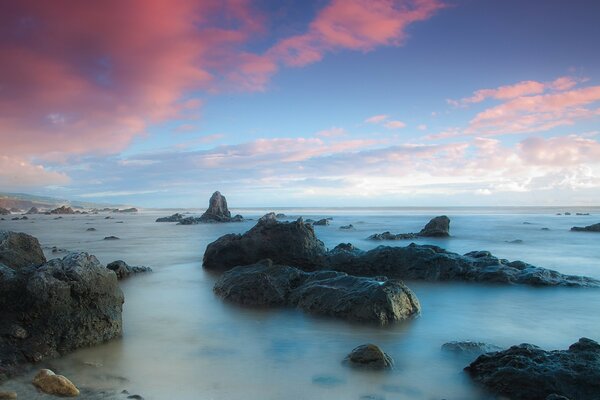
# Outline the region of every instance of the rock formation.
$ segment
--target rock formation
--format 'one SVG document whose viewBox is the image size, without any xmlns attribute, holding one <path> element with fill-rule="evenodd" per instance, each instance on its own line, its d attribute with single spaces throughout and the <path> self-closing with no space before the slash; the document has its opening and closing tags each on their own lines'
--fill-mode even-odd
<svg viewBox="0 0 600 400">
<path fill-rule="evenodd" d="M 572 226 L 571 231 L 575 231 L 594 232 L 600 232 L 600 223 L 596 223 L 598 224 L 595 224 L 583 227 L 573 227 Z"/>
<path fill-rule="evenodd" d="M 36 214 L 40 213 L 39 209 L 36 207 L 32 207 L 25 213 L 28 214 Z"/>
<path fill-rule="evenodd" d="M 568 350 L 545 351 L 536 346 L 529 344 L 523 344 L 515 346 L 503 351 L 484 354 L 480 356 L 464 369 L 474 380 L 496 394 L 504 396 L 514 400 L 542 400 L 550 398 L 559 399 L 563 396 L 570 399 L 587 400 L 597 400 L 600 393 L 600 345 L 595 341 L 582 337 L 578 342 L 571 345 Z"/>
<path fill-rule="evenodd" d="M 420 237 L 449 237 L 450 219 L 446 215 L 442 216 L 438 216 L 431 219 L 419 233 L 407 233 L 393 234 L 388 231 L 381 233 L 372 235 L 367 238 L 370 240 L 407 240 L 416 239 Z"/>
<path fill-rule="evenodd" d="M 120 280 L 134 274 L 152 272 L 152 270 L 150 267 L 142 266 L 131 266 L 121 260 L 110 262 L 107 266 L 108 269 L 114 271 L 118 279 Z"/>
<path fill-rule="evenodd" d="M 50 211 L 50 214 L 75 214 L 75 212 L 71 207 L 63 206 L 57 208 Z"/>
<path fill-rule="evenodd" d="M 376 370 L 390 369 L 393 368 L 394 363 L 392 358 L 382 350 L 379 346 L 372 344 L 367 344 L 356 347 L 344 360 L 344 363 L 352 367 Z"/>
<path fill-rule="evenodd" d="M 198 222 L 239 222 L 243 220 L 243 216 L 239 215 L 232 217 L 230 212 L 228 208 L 226 198 L 218 191 L 214 192 L 209 201 L 209 207 L 199 219 Z"/>
<path fill-rule="evenodd" d="M 183 215 L 179 213 L 176 213 L 168 217 L 163 217 L 157 218 L 155 222 L 180 222 L 184 217 Z"/>
<path fill-rule="evenodd" d="M 0 231 L 0 263 L 15 270 L 29 266 L 38 266 L 46 262 L 46 260 L 39 242 L 36 238 L 27 234 L 8 231 Z"/>
<path fill-rule="evenodd" d="M 271 260 L 264 260 L 256 264 L 232 269 L 221 276 L 214 286 L 215 293 L 226 300 L 245 305 L 260 306 L 280 306 L 297 307 L 308 313 L 357 321 L 386 324 L 417 316 L 420 311 L 420 305 L 414 293 L 401 282 L 384 278 L 372 278 L 356 277 L 333 271 L 323 271 L 308 273 L 292 267 L 272 264 Z"/>
<path fill-rule="evenodd" d="M 0 207 L 0 215 L 9 215 L 11 214 L 10 210 Z"/>
<path fill-rule="evenodd" d="M 321 219 L 319 220 L 314 222 L 313 225 L 318 226 L 325 226 L 330 224 L 328 223 L 330 223 L 328 219 Z"/>
</svg>

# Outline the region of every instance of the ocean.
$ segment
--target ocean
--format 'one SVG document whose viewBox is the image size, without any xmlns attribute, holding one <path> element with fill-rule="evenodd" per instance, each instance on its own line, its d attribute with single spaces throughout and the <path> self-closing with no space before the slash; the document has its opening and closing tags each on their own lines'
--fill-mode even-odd
<svg viewBox="0 0 600 400">
<path fill-rule="evenodd" d="M 600 340 L 600 290 L 580 288 L 543 288 L 450 282 L 405 282 L 418 296 L 423 311 L 419 318 L 385 327 L 366 325 L 312 316 L 294 309 L 254 309 L 225 303 L 211 292 L 217 276 L 202 269 L 202 257 L 207 244 L 226 233 L 241 233 L 254 226 L 257 218 L 270 211 L 283 212 L 292 220 L 299 216 L 315 219 L 331 217 L 331 225 L 314 227 L 317 235 L 329 249 L 344 241 L 366 250 L 382 244 L 404 247 L 412 241 L 376 242 L 365 240 L 371 234 L 389 231 L 393 233 L 418 232 L 433 216 L 445 214 L 451 218 L 451 238 L 421 238 L 413 242 L 433 244 L 458 253 L 487 249 L 498 257 L 522 261 L 568 274 L 585 275 L 600 279 L 600 233 L 570 232 L 570 227 L 600 223 L 600 208 L 427 208 L 233 209 L 231 213 L 254 219 L 240 223 L 188 225 L 154 222 L 156 218 L 179 211 L 199 215 L 202 210 L 144 210 L 136 214 L 65 215 L 57 221 L 54 216 L 32 215 L 25 221 L 0 220 L 0 228 L 36 235 L 50 259 L 61 255 L 50 252 L 52 247 L 95 254 L 104 264 L 121 258 L 131 265 L 151 266 L 155 272 L 138 275 L 120 282 L 125 295 L 123 337 L 103 345 L 80 350 L 47 364 L 81 387 L 127 390 L 150 400 L 174 399 L 265 400 L 277 399 L 436 400 L 479 400 L 495 398 L 475 386 L 461 370 L 472 360 L 467 357 L 441 351 L 442 343 L 459 340 L 481 341 L 505 347 L 528 342 L 546 349 L 564 349 L 582 337 Z M 356 345 L 374 342 L 395 359 L 395 368 L 389 372 L 368 372 L 349 369 L 340 362 Z M 2 389 L 19 388 L 23 380 L 8 381 Z M 338 229 L 350 223 L 356 228 L 350 231 Z M 119 236 L 120 240 L 103 241 L 109 235 Z M 569 210 L 573 215 L 555 215 Z"/>
</svg>

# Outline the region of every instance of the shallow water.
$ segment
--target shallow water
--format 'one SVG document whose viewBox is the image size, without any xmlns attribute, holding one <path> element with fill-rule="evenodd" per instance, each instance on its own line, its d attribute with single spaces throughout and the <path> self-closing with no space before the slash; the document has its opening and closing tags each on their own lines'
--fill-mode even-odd
<svg viewBox="0 0 600 400">
<path fill-rule="evenodd" d="M 38 237 L 43 246 L 94 253 L 104 264 L 120 258 L 131 264 L 152 266 L 155 273 L 137 276 L 121 282 L 125 297 L 123 338 L 103 345 L 81 350 L 50 364 L 82 387 L 126 389 L 150 399 L 397 399 L 488 399 L 461 372 L 470 360 L 441 352 L 440 345 L 452 340 L 476 340 L 507 346 L 529 341 L 545 348 L 565 348 L 582 336 L 600 340 L 600 289 L 506 287 L 475 284 L 407 282 L 420 299 L 423 314 L 418 319 L 383 328 L 314 317 L 292 309 L 257 310 L 224 303 L 211 292 L 216 277 L 202 269 L 201 260 L 206 244 L 225 233 L 246 231 L 256 222 L 180 226 L 170 223 L 154 223 L 154 219 L 172 212 L 147 211 L 136 215 L 112 215 L 114 219 L 103 219 L 108 214 L 64 216 L 56 221 L 53 216 L 34 215 L 27 221 L 0 221 L 0 228 L 30 233 Z M 418 232 L 431 217 L 444 213 L 450 216 L 452 239 L 418 239 L 417 243 L 430 243 L 461 253 L 473 250 L 488 250 L 500 257 L 517 259 L 570 274 L 581 274 L 600 278 L 600 234 L 568 231 L 570 227 L 600 222 L 600 209 L 570 210 L 597 214 L 589 216 L 556 216 L 565 209 L 390 209 L 380 210 L 318 209 L 285 209 L 286 215 L 312 218 L 333 217 L 332 225 L 314 228 L 329 249 L 341 242 L 350 242 L 365 250 L 384 243 L 363 240 L 375 232 Z M 339 363 L 355 346 L 369 342 L 378 344 L 395 359 L 396 368 L 390 373 L 370 373 L 348 369 Z M 254 219 L 270 210 L 232 210 Z M 339 226 L 352 223 L 356 230 L 340 231 Z M 109 234 L 122 238 L 117 241 L 102 241 Z M 384 244 L 407 245 L 408 240 Z M 88 227 L 95 227 L 97 232 L 85 232 Z M 507 243 L 518 238 L 524 243 Z"/>
</svg>

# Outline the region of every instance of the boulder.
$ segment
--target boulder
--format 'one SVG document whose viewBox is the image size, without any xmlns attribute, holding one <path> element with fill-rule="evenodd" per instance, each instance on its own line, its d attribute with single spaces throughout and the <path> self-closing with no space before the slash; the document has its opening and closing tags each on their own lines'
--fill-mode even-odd
<svg viewBox="0 0 600 400">
<path fill-rule="evenodd" d="M 595 224 L 583 227 L 572 227 L 571 230 L 572 231 L 594 232 L 600 232 L 600 223 L 596 223 L 598 224 Z"/>
<path fill-rule="evenodd" d="M 208 208 L 200 218 L 199 216 L 198 222 L 240 222 L 244 219 L 239 215 L 232 217 L 230 212 L 228 208 L 226 198 L 218 191 L 214 192 L 209 201 L 209 206 Z"/>
<path fill-rule="evenodd" d="M 122 314 L 123 294 L 117 283 L 116 275 L 101 265 L 95 257 L 86 253 L 71 253 L 60 259 L 53 259 L 40 266 L 30 266 L 14 270 L 0 263 L 0 327 L 13 327 L 8 330 L 0 333 L 0 375 L 13 375 L 24 362 L 36 362 L 46 358 L 59 356 L 75 349 L 101 343 L 120 336 L 122 332 Z"/>
<path fill-rule="evenodd" d="M 81 393 L 74 384 L 67 378 L 61 375 L 57 375 L 52 371 L 48 369 L 41 369 L 31 382 L 43 392 L 48 394 L 67 397 L 75 397 Z"/>
<path fill-rule="evenodd" d="M 437 216 L 429 221 L 419 233 L 407 233 L 393 234 L 388 231 L 382 233 L 370 235 L 367 239 L 370 240 L 409 240 L 416 239 L 420 237 L 449 237 L 449 229 L 450 219 L 446 216 Z"/>
<path fill-rule="evenodd" d="M 176 213 L 168 217 L 161 217 L 156 219 L 156 222 L 180 222 L 184 217 L 183 215 L 179 213 Z"/>
<path fill-rule="evenodd" d="M 227 270 L 236 266 L 253 264 L 267 258 L 273 259 L 276 263 L 290 265 L 303 269 L 312 270 L 325 258 L 326 250 L 323 243 L 316 238 L 313 227 L 305 223 L 301 218 L 293 222 L 278 222 L 274 213 L 269 213 L 259 219 L 256 225 L 244 234 L 226 234 L 207 246 L 203 259 L 203 266 L 208 269 L 217 270 Z"/>
<path fill-rule="evenodd" d="M 142 266 L 131 266 L 121 260 L 110 262 L 107 266 L 108 269 L 114 271 L 117 276 L 118 280 L 128 277 L 133 274 L 152 272 L 152 270 L 150 267 Z"/>
<path fill-rule="evenodd" d="M 300 308 L 307 313 L 364 322 L 374 322 L 383 325 L 415 317 L 420 314 L 420 305 L 414 293 L 401 282 L 384 278 L 369 278 L 350 276 L 346 274 L 332 271 L 305 272 L 289 266 L 275 265 L 268 259 L 252 265 L 234 268 L 221 276 L 214 286 L 214 292 L 226 300 L 244 305 L 257 306 L 284 306 Z"/>
<path fill-rule="evenodd" d="M 578 342 L 573 344 L 566 350 L 547 351 L 530 344 L 523 344 L 515 346 L 503 351 L 484 354 L 480 356 L 465 369 L 471 378 L 495 394 L 502 395 L 514 400 L 531 400 L 558 399 L 562 397 L 581 400 L 597 400 L 600 393 L 600 345 L 591 339 L 581 338 Z"/>
<path fill-rule="evenodd" d="M 356 347 L 344 360 L 344 363 L 352 367 L 378 370 L 389 369 L 393 368 L 393 359 L 378 346 L 373 344 L 367 344 Z"/>
<path fill-rule="evenodd" d="M 71 207 L 63 206 L 57 208 L 50 211 L 50 214 L 75 214 L 75 212 Z"/>
<path fill-rule="evenodd" d="M 30 266 L 37 266 L 47 262 L 39 242 L 36 238 L 27 234 L 8 231 L 0 231 L 0 262 L 12 269 L 18 269 Z"/>
</svg>

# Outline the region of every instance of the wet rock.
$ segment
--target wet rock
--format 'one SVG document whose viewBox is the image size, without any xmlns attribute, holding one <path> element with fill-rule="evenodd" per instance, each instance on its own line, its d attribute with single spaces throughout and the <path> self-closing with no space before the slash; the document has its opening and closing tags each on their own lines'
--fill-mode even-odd
<svg viewBox="0 0 600 400">
<path fill-rule="evenodd" d="M 600 223 L 596 223 L 598 224 L 595 224 L 583 227 L 573 227 L 572 226 L 571 231 L 592 232 L 600 232 Z"/>
<path fill-rule="evenodd" d="M 329 225 L 329 220 L 327 219 L 321 219 L 319 220 L 314 222 L 313 225 L 318 226 L 322 226 Z"/>
<path fill-rule="evenodd" d="M 114 271 L 117 276 L 118 280 L 128 277 L 133 274 L 152 272 L 152 270 L 150 267 L 142 266 L 131 266 L 121 260 L 110 262 L 107 266 L 108 269 Z"/>
<path fill-rule="evenodd" d="M 600 392 L 600 345 L 591 339 L 581 338 L 578 342 L 573 344 L 566 350 L 547 351 L 530 344 L 522 344 L 503 351 L 481 355 L 465 369 L 470 377 L 494 393 L 508 397 L 514 400 L 542 400 L 558 396 L 581 400 L 588 400 L 597 399 Z"/>
<path fill-rule="evenodd" d="M 262 217 L 253 228 L 242 235 L 238 234 L 228 234 L 221 237 L 207 246 L 203 260 L 203 266 L 208 269 L 217 270 L 227 270 L 236 266 L 253 264 L 263 259 L 269 258 L 280 264 L 285 264 L 308 270 L 313 269 L 324 260 L 326 251 L 323 243 L 316 238 L 313 227 L 305 223 L 301 218 L 293 222 L 278 222 L 274 214 L 270 213 Z"/>
<path fill-rule="evenodd" d="M 113 217 L 109 216 L 107 216 L 103 219 L 113 219 Z"/>
<path fill-rule="evenodd" d="M 34 237 L 26 234 L 9 231 L 0 231 L 0 262 L 8 267 L 15 269 L 19 269 L 29 266 L 37 266 L 43 264 L 46 260 L 38 240 Z"/>
<path fill-rule="evenodd" d="M 419 237 L 419 235 L 414 233 L 409 233 L 393 234 L 387 230 L 386 232 L 373 234 L 366 239 L 371 240 L 381 241 L 388 240 L 406 240 L 415 239 Z"/>
<path fill-rule="evenodd" d="M 239 222 L 243 221 L 243 217 L 239 215 L 232 217 L 230 212 L 228 208 L 226 198 L 218 191 L 214 192 L 209 201 L 209 207 L 205 212 L 198 220 L 198 222 Z"/>
<path fill-rule="evenodd" d="M 344 230 L 353 230 L 354 228 L 355 227 L 351 224 L 347 225 L 343 225 L 342 227 L 341 225 L 339 229 Z"/>
<path fill-rule="evenodd" d="M 344 360 L 344 363 L 350 366 L 358 368 L 363 368 L 377 370 L 389 369 L 393 368 L 393 359 L 378 346 L 373 344 L 367 344 L 356 347 Z"/>
<path fill-rule="evenodd" d="M 546 227 L 542 227 L 544 228 L 541 228 L 541 230 L 545 231 L 549 231 L 550 229 Z"/>
<path fill-rule="evenodd" d="M 33 380 L 33 384 L 43 392 L 48 394 L 69 397 L 77 397 L 80 393 L 76 386 L 68 379 L 61 375 L 57 375 L 52 371 L 48 369 L 41 369 Z"/>
<path fill-rule="evenodd" d="M 296 268 L 280 265 L 273 265 L 269 259 L 256 264 L 235 268 L 223 274 L 214 286 L 214 292 L 226 300 L 244 305 L 257 306 L 281 306 L 296 307 L 313 314 L 334 317 L 349 320 L 387 324 L 417 316 L 420 312 L 420 305 L 414 293 L 401 282 L 384 278 L 369 278 L 350 276 L 346 274 L 332 271 L 304 272 Z"/>
<path fill-rule="evenodd" d="M 454 341 L 452 342 L 445 343 L 440 347 L 444 351 L 467 356 L 477 356 L 486 353 L 504 350 L 501 347 L 494 345 L 481 342 L 467 341 Z"/>
<path fill-rule="evenodd" d="M 120 240 L 120 238 L 116 236 L 111 236 L 113 235 L 104 237 L 103 241 L 104 240 Z"/>
<path fill-rule="evenodd" d="M 183 215 L 179 213 L 176 213 L 168 217 L 163 217 L 157 218 L 155 222 L 180 222 L 184 217 Z"/>
<path fill-rule="evenodd" d="M 75 211 L 70 207 L 64 206 L 60 206 L 62 207 L 59 207 L 50 211 L 50 214 L 75 214 Z"/>
<path fill-rule="evenodd" d="M 87 228 L 86 231 L 96 231 L 96 228 L 90 227 L 91 228 Z"/>
<path fill-rule="evenodd" d="M 36 214 L 40 213 L 40 210 L 36 207 L 32 207 L 25 213 L 28 214 Z"/>
<path fill-rule="evenodd" d="M 446 216 L 437 216 L 429 221 L 419 233 L 407 233 L 393 234 L 388 231 L 378 234 L 374 234 L 368 237 L 369 240 L 409 240 L 421 237 L 449 237 L 449 231 L 450 219 Z"/>
<path fill-rule="evenodd" d="M 0 391 L 0 400 L 13 400 L 17 399 L 17 393 L 13 391 Z"/>
</svg>

